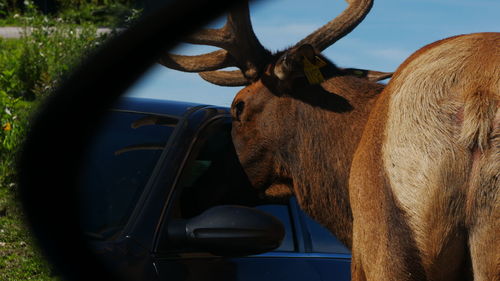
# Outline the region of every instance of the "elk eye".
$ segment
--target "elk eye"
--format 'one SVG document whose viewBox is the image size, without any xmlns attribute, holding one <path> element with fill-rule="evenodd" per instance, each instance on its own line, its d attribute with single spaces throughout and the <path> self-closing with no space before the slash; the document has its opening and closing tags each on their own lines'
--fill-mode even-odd
<svg viewBox="0 0 500 281">
<path fill-rule="evenodd" d="M 234 107 L 235 109 L 235 119 L 239 121 L 240 121 L 240 117 L 243 111 L 245 103 L 242 101 L 240 101 L 236 103 Z"/>
<path fill-rule="evenodd" d="M 286 64 L 287 63 L 288 55 L 289 54 L 285 54 L 284 57 L 283 55 L 280 61 L 281 63 Z"/>
</svg>

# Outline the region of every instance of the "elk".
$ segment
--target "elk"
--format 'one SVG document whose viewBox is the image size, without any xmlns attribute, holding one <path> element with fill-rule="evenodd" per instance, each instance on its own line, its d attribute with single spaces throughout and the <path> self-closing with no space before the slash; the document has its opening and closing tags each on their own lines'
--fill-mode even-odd
<svg viewBox="0 0 500 281">
<path fill-rule="evenodd" d="M 205 29 L 185 39 L 187 43 L 214 45 L 222 49 L 199 56 L 186 56 L 167 54 L 160 59 L 161 64 L 180 71 L 198 72 L 203 79 L 221 86 L 246 86 L 235 97 L 231 106 L 233 142 L 240 161 L 252 184 L 261 193 L 275 197 L 296 196 L 301 208 L 331 231 L 352 250 L 352 280 L 500 280 L 500 176 L 500 33 L 478 33 L 447 38 L 424 47 L 409 57 L 394 74 L 368 70 L 340 68 L 319 53 L 353 30 L 365 17 L 373 4 L 373 0 L 348 0 L 348 7 L 337 17 L 290 48 L 273 54 L 262 46 L 253 32 L 247 4 L 230 12 L 225 26 L 219 29 Z M 387 86 L 377 82 L 393 75 Z M 231 66 L 241 69 L 232 72 L 219 70 Z"/>
</svg>

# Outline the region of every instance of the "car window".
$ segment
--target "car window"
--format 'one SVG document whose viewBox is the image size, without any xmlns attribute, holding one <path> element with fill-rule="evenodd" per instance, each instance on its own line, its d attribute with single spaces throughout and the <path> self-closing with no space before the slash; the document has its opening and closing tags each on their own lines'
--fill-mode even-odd
<svg viewBox="0 0 500 281">
<path fill-rule="evenodd" d="M 299 212 L 302 218 L 305 223 L 307 230 L 307 234 L 309 235 L 311 244 L 310 246 L 311 252 L 322 253 L 350 254 L 350 251 L 346 248 L 344 244 L 339 241 L 331 232 L 311 218 L 303 212 Z"/>
<path fill-rule="evenodd" d="M 111 111 L 91 141 L 85 154 L 80 180 L 79 197 L 81 201 L 81 221 L 84 232 L 91 238 L 101 240 L 109 239 L 120 232 L 125 225 L 146 185 L 162 152 L 178 121 L 177 118 L 140 113 L 117 111 Z"/>
<path fill-rule="evenodd" d="M 173 200 L 168 220 L 187 219 L 197 216 L 209 208 L 220 205 L 233 205 L 256 206 L 260 200 L 256 191 L 251 185 L 238 160 L 231 138 L 231 123 L 229 118 L 221 118 L 206 126 L 199 134 L 179 178 L 175 188 L 177 194 Z M 287 242 L 280 247 L 280 251 L 293 251 L 294 247 L 290 220 L 286 206 L 271 205 L 259 207 L 262 211 L 270 211 L 278 218 L 282 220 L 288 231 Z M 190 252 L 199 250 L 187 248 L 161 241 L 158 250 L 162 252 Z"/>
<path fill-rule="evenodd" d="M 175 203 L 176 207 L 174 217 L 181 218 L 190 218 L 200 214 L 205 210 L 214 206 L 227 204 L 250 205 L 258 199 L 255 191 L 250 184 L 238 161 L 231 139 L 231 125 L 228 119 L 221 119 L 210 124 L 200 133 L 190 153 L 189 158 L 182 170 L 180 178 L 175 188 L 180 194 L 177 198 Z"/>
</svg>

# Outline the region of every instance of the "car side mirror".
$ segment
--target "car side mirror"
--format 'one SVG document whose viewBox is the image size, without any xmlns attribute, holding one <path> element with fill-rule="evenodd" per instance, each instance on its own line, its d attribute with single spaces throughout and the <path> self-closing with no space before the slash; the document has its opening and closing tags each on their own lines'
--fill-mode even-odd
<svg viewBox="0 0 500 281">
<path fill-rule="evenodd" d="M 281 222 L 271 215 L 260 210 L 241 206 L 218 206 L 209 209 L 196 217 L 186 220 L 175 220 L 171 221 L 168 227 L 168 239 L 177 244 L 202 250 L 207 251 L 213 254 L 224 256 L 236 256 L 257 254 L 269 251 L 279 247 L 284 237 L 284 228 Z"/>
</svg>

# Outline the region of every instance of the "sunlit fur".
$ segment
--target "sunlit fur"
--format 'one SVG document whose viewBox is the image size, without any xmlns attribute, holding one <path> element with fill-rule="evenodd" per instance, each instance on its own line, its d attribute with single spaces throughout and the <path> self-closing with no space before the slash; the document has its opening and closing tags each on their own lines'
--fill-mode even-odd
<svg viewBox="0 0 500 281">
<path fill-rule="evenodd" d="M 407 280 L 470 280 L 498 280 L 500 272 L 500 256 L 498 235 L 500 231 L 499 190 L 498 174 L 500 170 L 498 129 L 499 123 L 495 116 L 498 112 L 500 68 L 500 36 L 496 34 L 477 34 L 447 39 L 423 48 L 407 60 L 399 69 L 375 105 L 355 157 L 350 180 L 350 189 L 354 220 L 353 257 L 356 270 L 352 272 L 356 278 Z M 379 198 L 380 203 L 366 204 L 374 198 Z M 482 205 L 474 204 L 481 197 Z"/>
<path fill-rule="evenodd" d="M 233 103 L 233 139 L 240 161 L 254 186 L 268 195 L 285 197 L 294 194 L 302 208 L 339 237 L 353 251 L 352 280 L 473 280 L 500 280 L 500 197 L 499 190 L 500 152 L 500 33 L 483 33 L 455 37 L 436 42 L 419 50 L 403 63 L 387 86 L 347 75 L 331 75 L 320 85 L 309 85 L 300 79 L 281 81 L 271 74 L 272 65 L 261 79 L 239 92 Z M 235 106 L 239 102 L 242 109 L 236 117 Z"/>
</svg>

